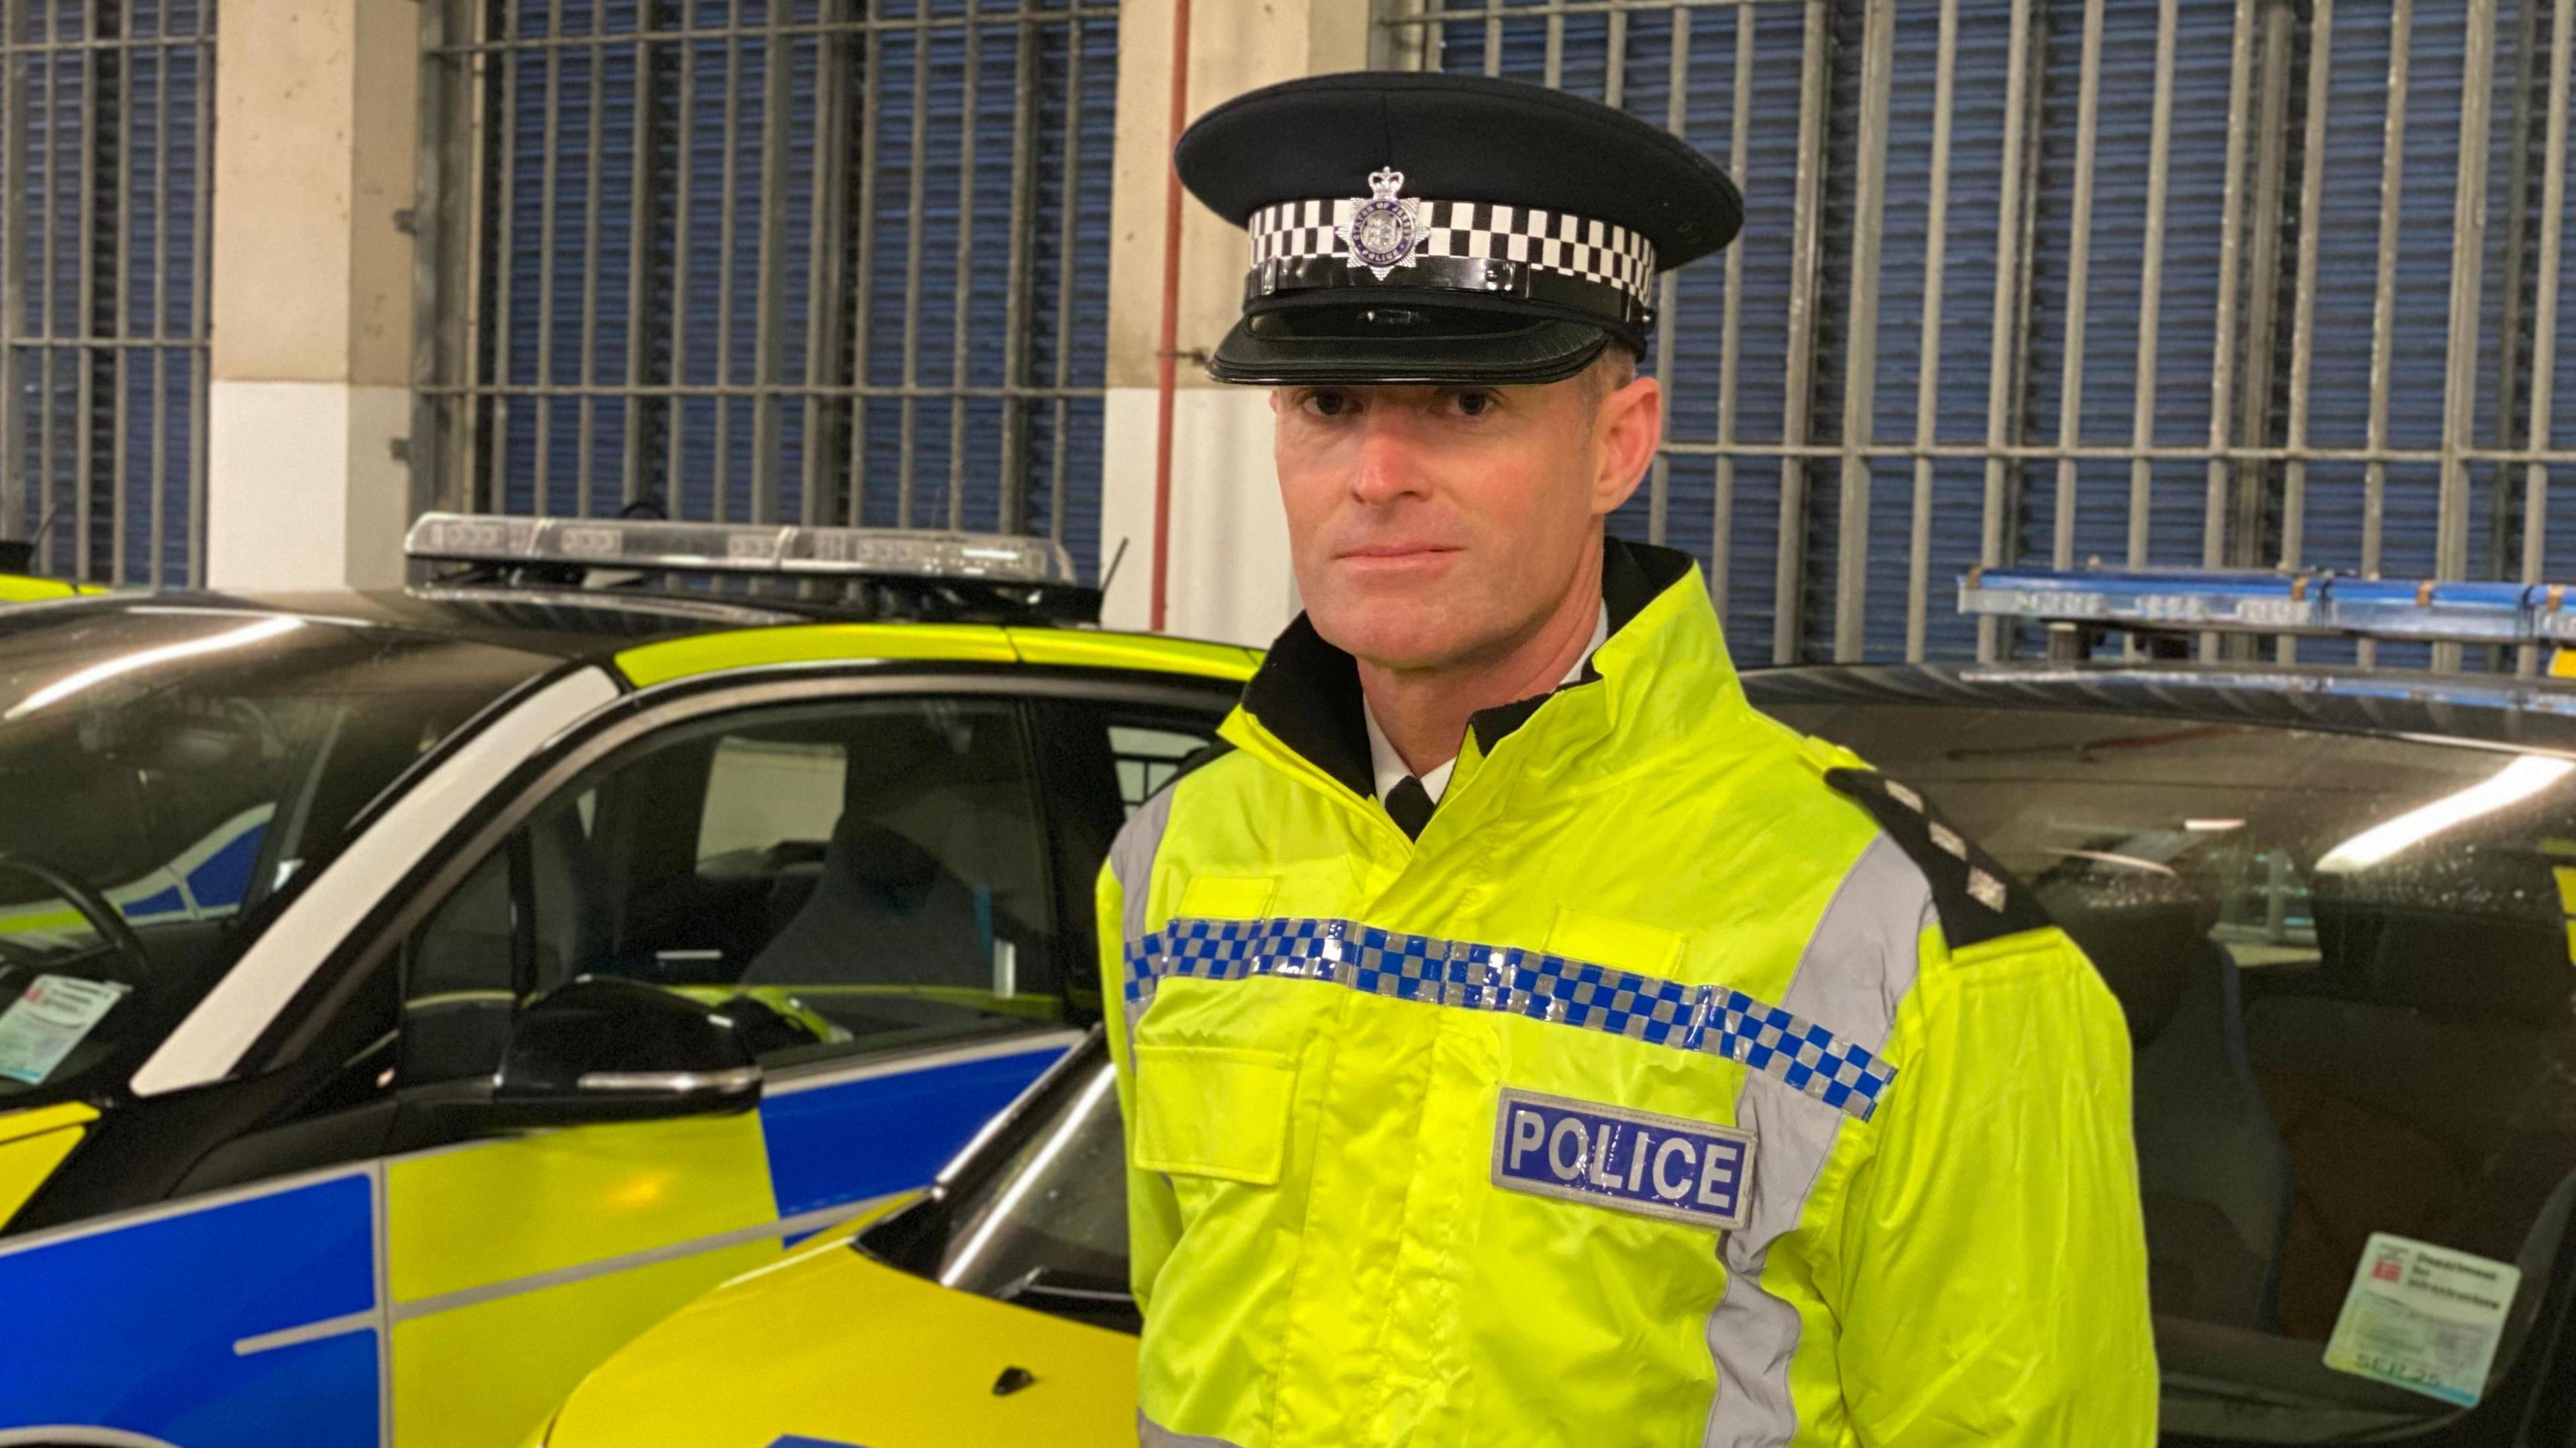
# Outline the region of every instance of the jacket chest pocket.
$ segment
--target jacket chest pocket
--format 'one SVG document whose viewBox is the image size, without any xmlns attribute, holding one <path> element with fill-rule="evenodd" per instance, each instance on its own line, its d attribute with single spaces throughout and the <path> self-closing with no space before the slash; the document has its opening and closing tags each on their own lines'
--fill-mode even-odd
<svg viewBox="0 0 2576 1448">
<path fill-rule="evenodd" d="M 1301 981 L 1282 992 L 1274 980 L 1181 978 L 1166 980 L 1134 1029 L 1136 1113 L 1131 1155 L 1138 1169 L 1266 1187 L 1279 1184 L 1285 1165 L 1297 1072 L 1296 1044 L 1306 1036 L 1313 1005 Z M 1266 917 L 1280 882 L 1274 877 L 1207 875 L 1189 880 L 1180 894 L 1175 920 L 1210 922 L 1222 929 L 1252 929 Z"/>
<path fill-rule="evenodd" d="M 1145 1170 L 1214 1178 L 1258 1186 L 1276 1186 L 1282 1174 L 1297 1071 L 1295 1058 L 1287 1052 L 1245 1047 L 1139 1044 L 1135 1053 L 1138 1120 L 1133 1149 L 1135 1164 Z"/>
</svg>

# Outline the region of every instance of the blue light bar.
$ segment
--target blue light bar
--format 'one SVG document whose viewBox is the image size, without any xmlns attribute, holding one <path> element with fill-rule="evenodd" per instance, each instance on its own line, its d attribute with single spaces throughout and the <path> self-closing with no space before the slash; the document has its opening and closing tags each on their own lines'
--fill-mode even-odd
<svg viewBox="0 0 2576 1448">
<path fill-rule="evenodd" d="M 1973 571 L 1961 580 L 1959 606 L 1962 613 L 2103 625 L 2232 630 L 2301 631 L 2316 627 L 2309 580 L 2276 573 L 2129 572 L 2105 570 L 2064 571 L 1996 568 Z"/>
<path fill-rule="evenodd" d="M 2380 638 L 2492 643 L 2521 643 L 2533 638 L 2525 605 L 2526 589 L 2519 584 L 2380 580 L 2336 577 L 2324 583 L 2336 632 Z"/>
<path fill-rule="evenodd" d="M 405 543 L 408 557 L 433 561 L 712 573 L 933 579 L 1067 587 L 1077 582 L 1071 558 L 1059 544 L 1023 536 L 884 529 L 705 523 L 638 519 L 588 519 L 428 513 L 416 520 Z"/>
<path fill-rule="evenodd" d="M 2576 609 L 2569 609 L 2563 586 L 2366 579 L 2326 571 L 2074 570 L 1991 568 L 1972 571 L 1960 581 L 1959 606 L 1961 613 L 2120 629 L 2310 634 L 2487 644 L 2576 640 Z"/>
<path fill-rule="evenodd" d="M 2576 642 L 2576 608 L 2569 608 L 2568 585 L 2544 584 L 2530 589 L 2527 604 L 2531 616 L 2534 636 L 2541 640 L 2560 643 Z"/>
</svg>

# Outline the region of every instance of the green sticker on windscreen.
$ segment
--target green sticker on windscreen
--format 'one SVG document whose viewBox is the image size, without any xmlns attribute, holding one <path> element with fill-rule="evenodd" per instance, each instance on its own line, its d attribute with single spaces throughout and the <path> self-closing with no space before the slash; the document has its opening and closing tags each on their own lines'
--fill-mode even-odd
<svg viewBox="0 0 2576 1448">
<path fill-rule="evenodd" d="M 76 1048 L 129 990 L 127 985 L 50 974 L 38 976 L 0 1017 L 0 1076 L 30 1084 L 42 1084 L 67 1055 Z"/>
<path fill-rule="evenodd" d="M 2464 1406 L 2473 1406 L 2482 1395 L 2521 1275 L 2516 1266 L 2385 1233 L 2370 1236 L 2323 1359 L 2327 1366 Z"/>
</svg>

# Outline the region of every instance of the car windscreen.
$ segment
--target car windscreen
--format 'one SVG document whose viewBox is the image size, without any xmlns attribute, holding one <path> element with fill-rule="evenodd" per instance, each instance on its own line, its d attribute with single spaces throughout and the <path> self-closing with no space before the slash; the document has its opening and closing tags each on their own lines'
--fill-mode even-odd
<svg viewBox="0 0 2576 1448">
<path fill-rule="evenodd" d="M 1117 1330 L 1136 1331 L 1136 1313 L 1129 1291 L 1121 1118 L 1105 1039 L 1096 1032 L 1042 1080 L 947 1172 L 928 1197 L 860 1235 L 858 1249 L 942 1285 Z"/>
<path fill-rule="evenodd" d="M 2094 962 L 2126 1012 L 2134 1046 L 2134 1102 L 2166 1431 L 2227 1443 L 2334 1441 L 2419 1430 L 2483 1398 L 2507 1415 L 2550 1350 L 2541 1314 L 2576 1195 L 2576 1026 L 2569 1015 L 2576 904 L 2576 760 L 2430 740 L 2363 736 L 2159 716 L 1891 703 L 1776 707 L 1790 725 L 1847 746 L 1918 792 L 2027 881 Z"/>
<path fill-rule="evenodd" d="M 414 762 L 499 696 L 548 667 L 548 659 L 510 649 L 291 615 L 169 605 L 63 610 L 0 624 L 0 1109 L 99 1091 L 118 1082 L 208 989 L 266 914 L 261 905 L 325 864 L 346 842 L 349 824 Z"/>
</svg>

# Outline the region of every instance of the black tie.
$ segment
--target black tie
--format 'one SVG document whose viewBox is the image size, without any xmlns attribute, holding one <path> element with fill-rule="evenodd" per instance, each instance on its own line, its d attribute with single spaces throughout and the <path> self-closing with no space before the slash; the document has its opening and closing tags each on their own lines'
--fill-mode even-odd
<svg viewBox="0 0 2576 1448">
<path fill-rule="evenodd" d="M 1417 777 L 1407 776 L 1388 791 L 1384 804 L 1388 814 L 1410 839 L 1417 839 L 1434 812 L 1435 803 Z"/>
</svg>

